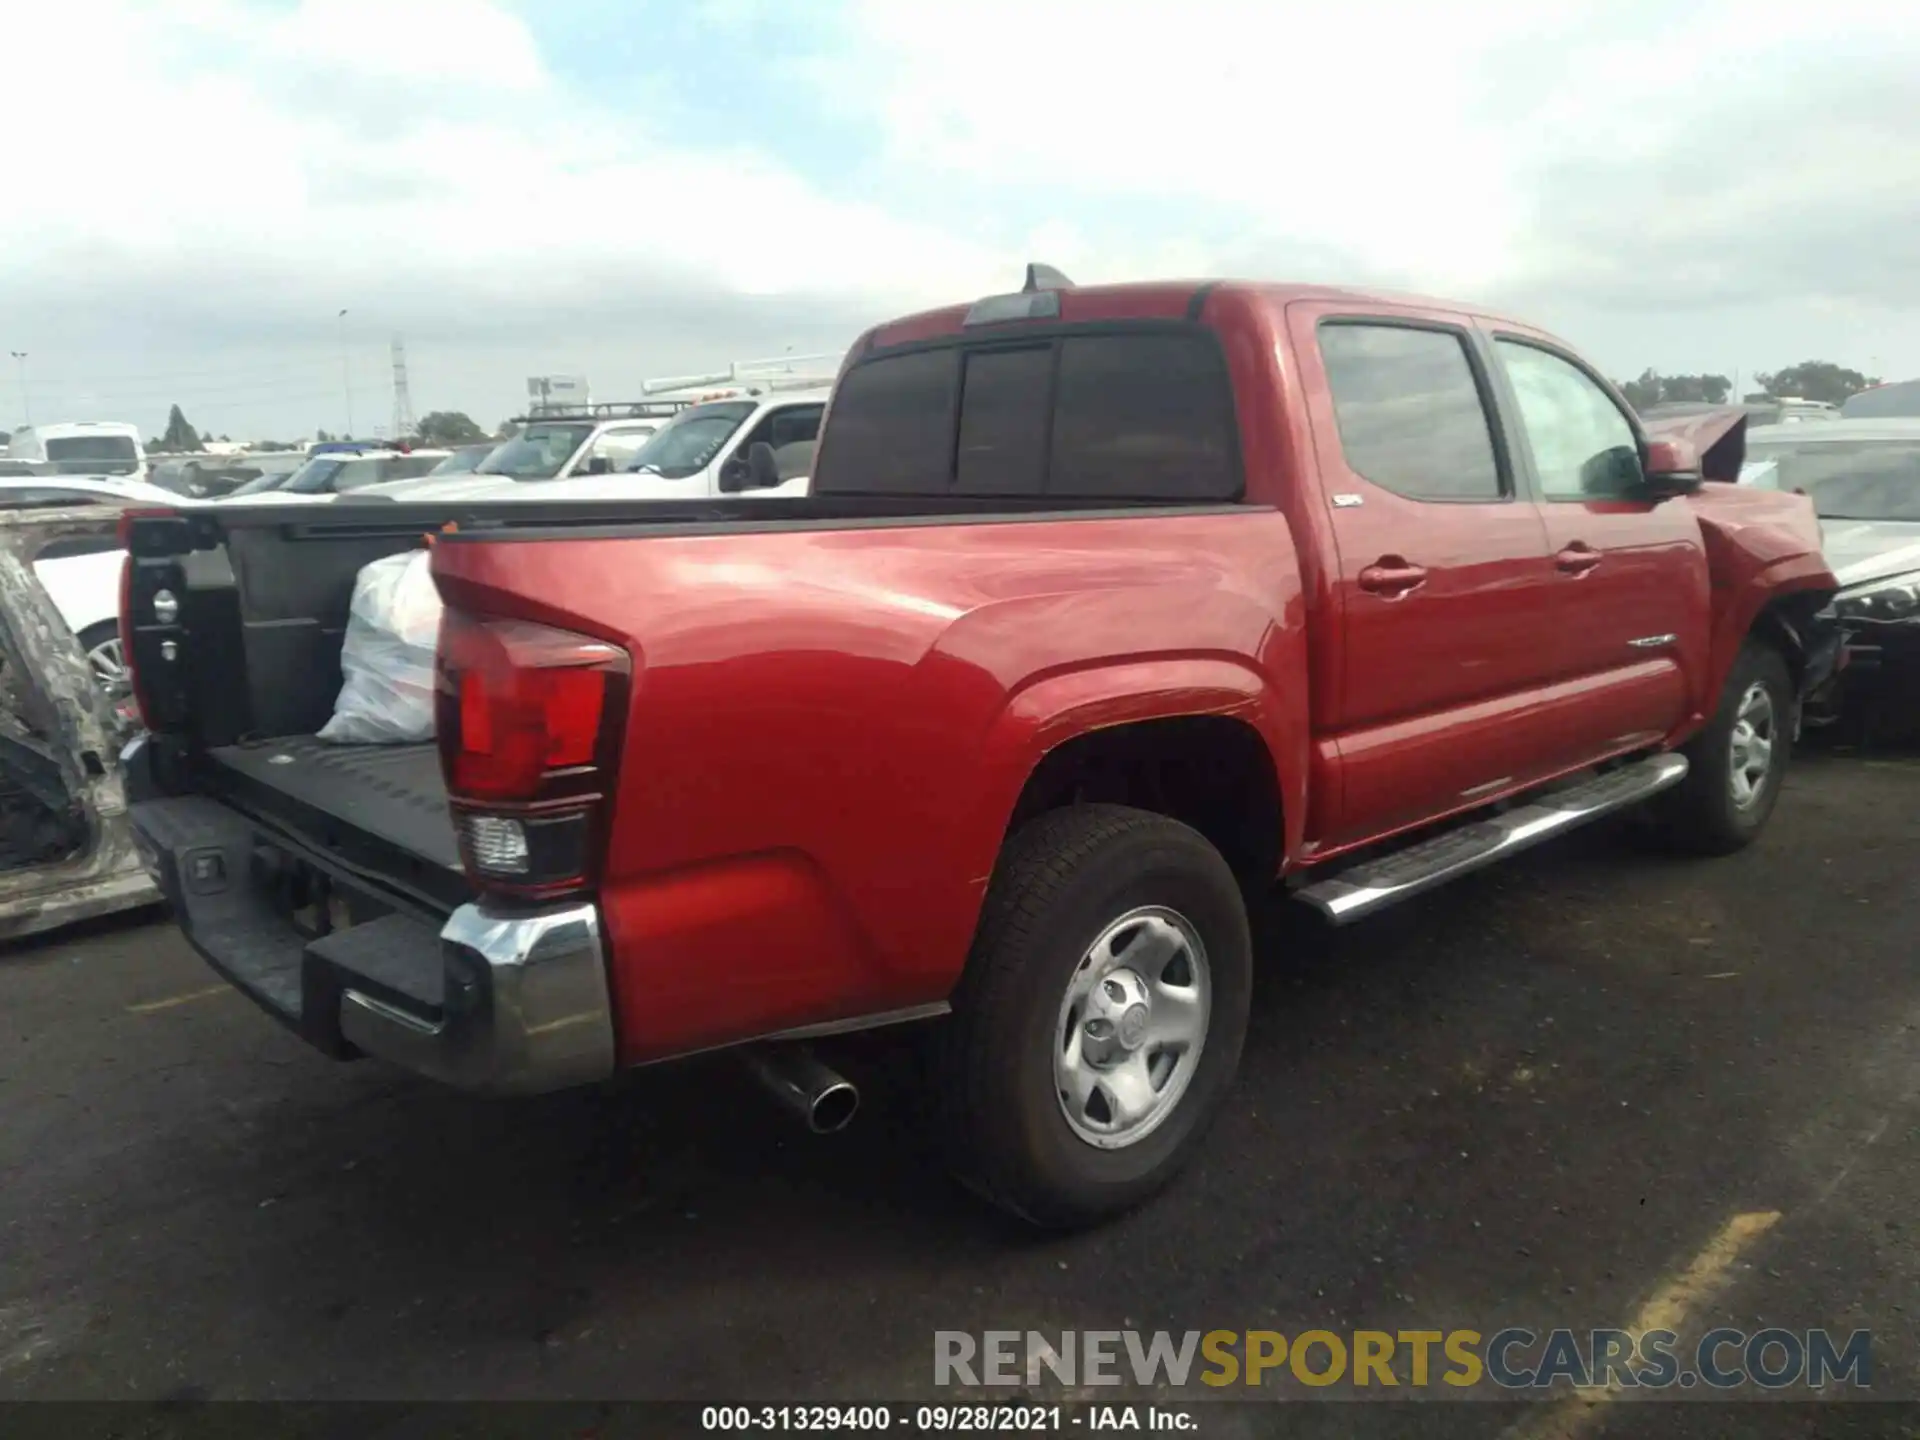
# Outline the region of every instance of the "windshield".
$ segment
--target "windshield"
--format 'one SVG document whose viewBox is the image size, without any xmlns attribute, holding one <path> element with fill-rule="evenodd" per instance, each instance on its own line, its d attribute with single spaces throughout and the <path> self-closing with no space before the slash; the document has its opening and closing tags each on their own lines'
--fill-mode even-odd
<svg viewBox="0 0 1920 1440">
<path fill-rule="evenodd" d="M 1771 488 L 1806 491 L 1822 518 L 1833 519 L 1920 521 L 1920 435 L 1912 438 L 1819 443 L 1767 442 L 1749 445 L 1749 464 L 1771 463 L 1775 470 L 1767 482 Z"/>
<path fill-rule="evenodd" d="M 445 458 L 428 473 L 433 476 L 472 473 L 492 452 L 492 447 L 481 446 L 457 451 Z"/>
<path fill-rule="evenodd" d="M 496 448 L 474 467 L 474 474 L 505 476 L 517 480 L 541 480 L 554 478 L 592 432 L 593 426 L 586 424 L 538 424 L 529 426 L 518 435 Z"/>
<path fill-rule="evenodd" d="M 318 493 L 328 489 L 328 483 L 346 462 L 337 456 L 324 456 L 311 459 L 290 473 L 262 475 L 230 492 L 237 497 L 277 490 L 283 490 L 294 493 Z"/>
<path fill-rule="evenodd" d="M 741 424 L 758 408 L 754 402 L 721 402 L 690 408 L 666 423 L 635 454 L 626 468 L 630 472 L 646 470 L 666 478 L 686 478 L 704 469 Z"/>
</svg>

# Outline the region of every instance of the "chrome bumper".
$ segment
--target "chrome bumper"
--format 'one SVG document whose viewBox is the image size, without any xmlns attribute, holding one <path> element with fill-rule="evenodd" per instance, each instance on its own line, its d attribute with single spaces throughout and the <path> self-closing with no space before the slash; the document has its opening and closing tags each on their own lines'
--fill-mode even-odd
<svg viewBox="0 0 1920 1440">
<path fill-rule="evenodd" d="M 459 906 L 436 932 L 432 923 L 395 909 L 345 872 L 328 871 L 326 882 L 352 915 L 373 915 L 316 936 L 295 926 L 284 892 L 288 858 L 256 822 L 207 795 L 136 800 L 129 813 L 142 861 L 165 897 L 185 937 L 220 976 L 315 1047 L 339 1059 L 366 1053 L 455 1087 L 489 1093 L 534 1094 L 599 1081 L 616 1069 L 614 1025 L 597 907 L 587 901 L 508 911 L 473 902 Z"/>
<path fill-rule="evenodd" d="M 597 1082 L 615 1069 L 614 1033 L 597 909 L 589 902 L 505 916 L 470 903 L 457 909 L 439 933 L 440 960 L 444 968 L 445 1002 L 437 1022 L 347 983 L 340 994 L 340 1034 L 358 1050 L 457 1088 L 500 1094 L 537 1093 Z"/>
</svg>

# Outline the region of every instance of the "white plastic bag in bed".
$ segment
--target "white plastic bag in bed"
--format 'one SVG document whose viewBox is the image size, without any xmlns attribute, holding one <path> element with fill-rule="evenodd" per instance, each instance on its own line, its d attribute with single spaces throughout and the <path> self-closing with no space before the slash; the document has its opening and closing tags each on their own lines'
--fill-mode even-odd
<svg viewBox="0 0 1920 1440">
<path fill-rule="evenodd" d="M 363 566 L 356 578 L 342 655 L 343 684 L 331 720 L 317 733 L 320 740 L 345 744 L 398 744 L 430 740 L 434 733 L 434 656 L 443 605 L 429 573 L 430 554 L 423 550 L 383 558 Z"/>
</svg>

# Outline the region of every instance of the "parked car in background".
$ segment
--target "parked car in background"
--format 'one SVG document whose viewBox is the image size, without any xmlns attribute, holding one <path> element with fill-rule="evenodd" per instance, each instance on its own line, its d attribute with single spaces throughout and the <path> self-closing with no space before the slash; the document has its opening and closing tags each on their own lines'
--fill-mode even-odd
<svg viewBox="0 0 1920 1440">
<path fill-rule="evenodd" d="M 195 499 L 218 498 L 265 476 L 283 478 L 304 463 L 305 457 L 297 450 L 224 454 L 204 454 L 173 455 L 152 459 L 149 476 L 155 483 Z"/>
<path fill-rule="evenodd" d="M 333 506 L 298 527 L 246 507 L 134 519 L 126 621 L 149 734 L 127 753 L 134 827 L 180 927 L 221 976 L 328 1055 L 372 1055 L 468 1089 L 530 1092 L 598 1082 L 622 1068 L 731 1046 L 815 1130 L 846 1123 L 856 1096 L 815 1050 L 847 1032 L 922 1021 L 934 1132 L 974 1191 L 1038 1224 L 1084 1225 L 1143 1202 L 1191 1157 L 1232 1086 L 1250 1016 L 1250 905 L 1275 887 L 1347 924 L 1595 818 L 1641 804 L 1672 845 L 1724 855 L 1760 834 L 1785 778 L 1801 696 L 1831 671 L 1838 642 L 1819 618 L 1836 588 L 1806 499 L 1737 486 L 1680 440 L 1651 438 L 1593 366 L 1537 328 L 1451 304 L 1319 287 L 1195 281 L 1078 288 L 1035 266 L 1025 289 L 894 321 L 863 335 L 833 391 L 806 497 L 623 507 L 606 501 Z M 413 552 L 438 519 L 458 519 L 425 552 L 440 597 L 435 743 L 332 747 L 314 735 L 331 713 L 354 577 L 374 558 Z"/>
<path fill-rule="evenodd" d="M 422 478 L 400 485 L 382 484 L 366 492 L 369 498 L 417 500 L 514 491 L 520 485 L 540 485 L 580 477 L 608 475 L 626 467 L 658 429 L 688 406 L 679 400 L 597 404 L 580 411 L 555 411 L 517 419 L 518 432 L 483 456 L 468 473 Z"/>
<path fill-rule="evenodd" d="M 1856 393 L 1843 402 L 1840 408 L 1843 417 L 1849 419 L 1920 418 L 1920 379 L 1878 385 Z"/>
<path fill-rule="evenodd" d="M 450 454 L 445 450 L 358 449 L 324 451 L 314 455 L 289 474 L 264 475 L 230 492 L 221 503 L 310 503 L 330 501 L 337 495 L 396 480 L 425 476 Z"/>
<path fill-rule="evenodd" d="M 48 553 L 33 557 L 32 569 L 57 610 L 78 639 L 97 682 L 112 695 L 125 695 L 127 679 L 118 628 L 120 582 L 125 556 L 109 529 L 83 543 L 65 539 Z M 0 477 L 0 511 L 20 513 L 134 504 L 178 508 L 181 496 L 133 477 L 104 476 Z M 16 539 L 24 530 L 7 532 Z"/>
<path fill-rule="evenodd" d="M 1852 722 L 1868 737 L 1920 733 L 1920 417 L 1884 419 L 1845 419 L 1827 425 L 1779 427 L 1750 431 L 1748 438 L 1749 483 L 1807 494 L 1821 518 L 1826 556 L 1840 586 L 1834 609 L 1848 632 L 1848 661 L 1836 698 L 1838 719 Z"/>
<path fill-rule="evenodd" d="M 437 465 L 427 473 L 429 477 L 469 474 L 499 446 L 500 441 L 489 441 L 484 443 L 456 447 Z"/>
<path fill-rule="evenodd" d="M 512 474 L 518 441 L 555 422 L 542 421 L 503 446 L 466 477 L 383 486 L 368 494 L 397 501 L 617 499 L 696 499 L 753 491 L 760 496 L 805 495 L 817 436 L 831 385 L 810 383 L 804 388 L 705 401 L 681 409 L 614 463 L 602 466 L 569 463 L 551 478 L 538 473 L 545 464 L 526 467 L 535 473 Z M 771 452 L 767 470 L 755 473 L 749 461 L 754 446 L 766 445 Z"/>
<path fill-rule="evenodd" d="M 147 462 L 138 427 L 126 422 L 84 421 L 20 426 L 12 431 L 6 448 L 9 459 L 51 465 L 56 473 L 145 477 Z"/>
</svg>

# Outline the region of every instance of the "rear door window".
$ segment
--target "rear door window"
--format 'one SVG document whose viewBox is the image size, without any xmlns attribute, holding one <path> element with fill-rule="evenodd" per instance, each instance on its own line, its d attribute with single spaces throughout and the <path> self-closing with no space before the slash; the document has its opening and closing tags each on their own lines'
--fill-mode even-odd
<svg viewBox="0 0 1920 1440">
<path fill-rule="evenodd" d="M 1241 483 L 1232 394 L 1223 359 L 1211 334 L 1195 330 L 1071 334 L 1025 343 L 945 347 L 874 359 L 849 370 L 835 395 L 814 493 L 957 494 L 977 497 L 1054 495 L 1079 499 L 1222 501 L 1239 498 Z"/>
<path fill-rule="evenodd" d="M 1372 483 L 1409 499 L 1437 501 L 1499 500 L 1503 492 L 1483 397 L 1467 355 L 1465 336 L 1456 331 L 1341 320 L 1322 323 L 1317 338 L 1331 393 L 1343 454 L 1349 468 Z"/>
</svg>

